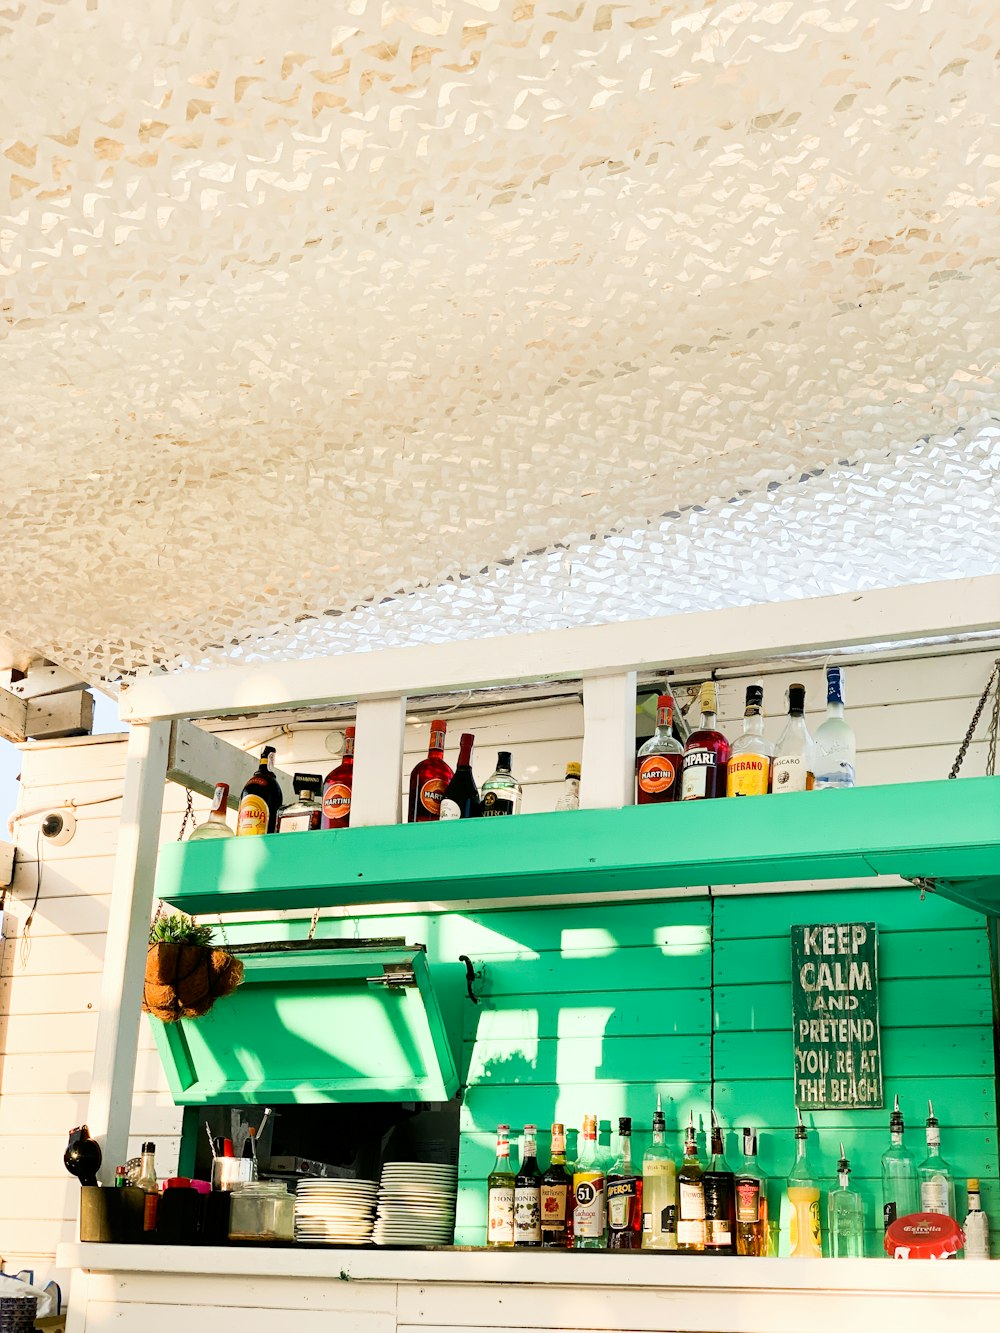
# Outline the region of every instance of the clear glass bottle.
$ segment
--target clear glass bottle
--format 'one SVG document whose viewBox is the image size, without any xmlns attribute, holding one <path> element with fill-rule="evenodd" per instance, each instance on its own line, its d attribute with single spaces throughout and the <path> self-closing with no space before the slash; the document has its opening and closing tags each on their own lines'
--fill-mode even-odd
<svg viewBox="0 0 1000 1333">
<path fill-rule="evenodd" d="M 323 812 L 323 804 L 321 795 L 323 787 L 323 777 L 319 774 L 295 773 L 293 777 L 293 787 L 296 799 L 280 808 L 277 819 L 277 833 L 316 830 L 321 827 Z"/>
<path fill-rule="evenodd" d="M 581 764 L 577 762 L 571 762 L 567 765 L 563 792 L 556 804 L 556 811 L 574 810 L 579 809 L 580 801 Z"/>
<path fill-rule="evenodd" d="M 805 687 L 800 684 L 791 684 L 788 690 L 788 720 L 775 748 L 772 770 L 772 792 L 779 793 L 813 790 L 815 774 L 815 746 L 804 719 Z"/>
<path fill-rule="evenodd" d="M 510 1163 L 509 1125 L 503 1124 L 497 1128 L 497 1155 L 495 1165 L 487 1180 L 487 1194 L 488 1214 L 486 1248 L 514 1248 L 514 1215 L 515 1173 Z"/>
<path fill-rule="evenodd" d="M 540 1248 L 542 1242 L 541 1223 L 541 1175 L 537 1160 L 537 1128 L 534 1124 L 524 1125 L 522 1159 L 515 1177 L 514 1210 L 514 1245 L 519 1248 Z"/>
<path fill-rule="evenodd" d="M 482 817 L 514 815 L 520 812 L 522 793 L 521 785 L 511 773 L 511 752 L 502 751 L 498 753 L 496 770 L 482 785 Z"/>
<path fill-rule="evenodd" d="M 678 1195 L 677 1248 L 683 1252 L 704 1252 L 706 1244 L 704 1169 L 698 1155 L 697 1137 L 692 1110 L 686 1132 L 683 1159 L 677 1178 Z"/>
<path fill-rule="evenodd" d="M 711 1158 L 703 1177 L 705 1196 L 706 1226 L 706 1252 L 718 1255 L 730 1255 L 735 1253 L 735 1177 L 725 1157 L 724 1136 L 714 1110 L 712 1114 Z"/>
<path fill-rule="evenodd" d="M 736 1211 L 736 1253 L 742 1256 L 765 1257 L 768 1251 L 768 1206 L 766 1180 L 757 1162 L 757 1134 L 752 1128 L 743 1128 L 743 1165 L 735 1177 Z"/>
<path fill-rule="evenodd" d="M 881 1161 L 883 1205 L 883 1226 L 885 1230 L 897 1219 L 920 1211 L 920 1195 L 919 1180 L 913 1157 L 903 1143 L 904 1123 L 897 1094 L 890 1118 L 890 1145 L 883 1155 Z"/>
<path fill-rule="evenodd" d="M 542 1176 L 541 1191 L 541 1227 L 543 1248 L 564 1249 L 572 1246 L 572 1174 L 566 1168 L 566 1147 L 565 1128 L 562 1123 L 556 1122 L 551 1125 L 550 1165 Z"/>
<path fill-rule="evenodd" d="M 665 1123 L 660 1094 L 658 1094 L 656 1111 L 652 1121 L 652 1139 L 644 1154 L 642 1165 L 643 1189 L 643 1222 L 642 1249 L 672 1251 L 677 1250 L 677 1188 L 676 1165 L 665 1140 Z"/>
<path fill-rule="evenodd" d="M 846 1156 L 843 1143 L 841 1143 L 838 1165 L 838 1188 L 830 1191 L 828 1201 L 830 1252 L 833 1258 L 864 1258 L 864 1206 L 861 1194 L 850 1188 L 850 1163 Z"/>
<path fill-rule="evenodd" d="M 844 671 L 838 667 L 828 667 L 826 672 L 827 682 L 827 716 L 816 730 L 815 741 L 816 758 L 815 789 L 849 788 L 855 786 L 856 742 L 854 731 L 844 717 Z"/>
<path fill-rule="evenodd" d="M 774 745 L 764 737 L 763 686 L 758 682 L 746 688 L 743 733 L 732 744 L 727 771 L 727 796 L 746 796 L 767 794 L 771 789 L 771 775 Z"/>
<path fill-rule="evenodd" d="M 989 1223 L 986 1214 L 982 1211 L 980 1199 L 980 1185 L 978 1179 L 972 1178 L 967 1180 L 968 1202 L 968 1212 L 962 1229 L 965 1237 L 964 1259 L 990 1259 Z"/>
<path fill-rule="evenodd" d="M 814 1258 L 822 1257 L 822 1234 L 820 1205 L 821 1193 L 819 1172 L 814 1168 L 809 1155 L 808 1132 L 799 1113 L 795 1136 L 796 1159 L 787 1179 L 787 1195 L 791 1205 L 790 1226 L 790 1252 L 791 1257 Z"/>
<path fill-rule="evenodd" d="M 643 1182 L 633 1169 L 631 1150 L 631 1117 L 620 1117 L 619 1122 L 620 1151 L 607 1173 L 608 1249 L 639 1250 L 642 1245 L 642 1224 L 643 1220 L 642 1197 Z"/>
<path fill-rule="evenodd" d="M 700 692 L 701 724 L 699 728 L 691 732 L 684 747 L 680 800 L 725 797 L 727 788 L 727 769 L 730 752 L 729 740 L 716 728 L 717 696 L 715 681 L 707 681 L 702 684 Z"/>
<path fill-rule="evenodd" d="M 573 1249 L 604 1249 L 606 1245 L 606 1214 L 604 1170 L 598 1159 L 596 1117 L 588 1115 L 584 1119 L 582 1133 L 583 1143 L 573 1171 Z"/>
<path fill-rule="evenodd" d="M 926 1136 L 927 1156 L 917 1169 L 919 1181 L 921 1211 L 944 1214 L 956 1220 L 956 1203 L 954 1178 L 950 1166 L 942 1157 L 940 1151 L 940 1132 L 939 1123 L 933 1112 L 932 1102 L 928 1101 L 928 1117 L 926 1123 Z"/>
<path fill-rule="evenodd" d="M 636 759 L 636 804 L 673 802 L 680 794 L 684 748 L 673 734 L 673 697 L 666 693 L 658 695 L 656 725 L 654 735 L 638 749 Z"/>
<path fill-rule="evenodd" d="M 226 819 L 226 810 L 228 801 L 229 785 L 225 783 L 218 783 L 215 787 L 211 809 L 208 818 L 193 829 L 188 840 L 208 840 L 235 836 Z"/>
</svg>

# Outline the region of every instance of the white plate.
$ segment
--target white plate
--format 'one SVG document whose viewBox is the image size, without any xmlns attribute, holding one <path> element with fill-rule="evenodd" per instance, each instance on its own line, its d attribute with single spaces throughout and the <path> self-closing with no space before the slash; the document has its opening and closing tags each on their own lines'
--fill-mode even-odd
<svg viewBox="0 0 1000 1333">
<path fill-rule="evenodd" d="M 390 1164 L 383 1167 L 381 1175 L 383 1179 L 401 1176 L 414 1176 L 422 1178 L 432 1178 L 450 1180 L 457 1179 L 457 1168 L 451 1168 L 439 1166 L 397 1165 Z"/>
<path fill-rule="evenodd" d="M 370 1238 L 353 1238 L 300 1237 L 296 1236 L 296 1241 L 301 1243 L 318 1244 L 333 1246 L 361 1246 L 373 1244 Z"/>
<path fill-rule="evenodd" d="M 393 1236 L 410 1235 L 428 1237 L 450 1236 L 453 1232 L 453 1227 L 444 1227 L 436 1228 L 399 1225 L 382 1227 L 376 1226 L 372 1233 L 377 1236 Z"/>
</svg>

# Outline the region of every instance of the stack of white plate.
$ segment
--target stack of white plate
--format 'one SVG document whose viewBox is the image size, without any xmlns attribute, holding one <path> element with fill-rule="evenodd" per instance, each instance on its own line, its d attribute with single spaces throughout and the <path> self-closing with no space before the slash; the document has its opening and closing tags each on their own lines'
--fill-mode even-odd
<svg viewBox="0 0 1000 1333">
<path fill-rule="evenodd" d="M 295 1205 L 295 1240 L 306 1243 L 336 1245 L 363 1245 L 371 1243 L 377 1191 L 376 1182 L 356 1179 L 302 1179 L 297 1183 Z"/>
<path fill-rule="evenodd" d="M 383 1168 L 378 1196 L 378 1213 L 373 1234 L 375 1244 L 382 1246 L 450 1245 L 453 1241 L 457 1187 L 457 1167 L 450 1165 L 399 1162 L 386 1164 Z"/>
</svg>

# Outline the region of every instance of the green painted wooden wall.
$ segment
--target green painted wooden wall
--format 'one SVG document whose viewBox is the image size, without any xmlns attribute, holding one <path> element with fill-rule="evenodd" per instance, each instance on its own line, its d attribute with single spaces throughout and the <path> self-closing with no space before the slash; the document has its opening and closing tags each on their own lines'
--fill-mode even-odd
<svg viewBox="0 0 1000 1333">
<path fill-rule="evenodd" d="M 676 1151 L 690 1109 L 703 1127 L 713 1104 L 727 1130 L 731 1162 L 739 1160 L 737 1128 L 749 1123 L 759 1130 L 762 1167 L 771 1175 L 772 1214 L 778 1216 L 782 1179 L 793 1158 L 793 1124 L 789 925 L 793 923 L 874 919 L 879 927 L 883 1067 L 887 1101 L 898 1092 L 907 1122 L 907 1144 L 920 1160 L 927 1096 L 932 1098 L 942 1126 L 942 1151 L 961 1181 L 959 1208 L 965 1207 L 964 1177 L 977 1174 L 984 1183 L 984 1206 L 1000 1222 L 993 1012 L 988 928 L 984 918 L 947 901 L 908 890 L 863 890 L 708 898 L 323 920 L 319 935 L 358 937 L 398 934 L 427 945 L 431 973 L 466 1087 L 461 1111 L 459 1243 L 482 1244 L 485 1233 L 484 1178 L 493 1164 L 496 1124 L 536 1122 L 544 1131 L 555 1118 L 577 1127 L 586 1111 L 611 1120 L 628 1113 L 636 1123 L 635 1148 L 640 1155 L 659 1091 Z M 880 1159 L 887 1137 L 887 1110 L 805 1113 L 832 1179 L 841 1139 L 846 1145 L 868 1212 L 870 1254 L 879 1253 Z M 302 934 L 304 922 L 229 926 L 231 940 Z M 466 999 L 463 952 L 483 970 L 481 1003 L 475 1007 Z M 547 1163 L 547 1134 L 541 1134 L 541 1157 Z"/>
</svg>

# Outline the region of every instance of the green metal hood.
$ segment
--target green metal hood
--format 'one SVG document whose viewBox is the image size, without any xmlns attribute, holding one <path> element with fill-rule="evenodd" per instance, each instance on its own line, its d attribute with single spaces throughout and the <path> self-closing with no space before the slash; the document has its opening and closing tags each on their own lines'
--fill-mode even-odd
<svg viewBox="0 0 1000 1333">
<path fill-rule="evenodd" d="M 339 948 L 332 944 L 327 947 L 242 954 L 246 973 L 242 985 L 203 1017 L 170 1024 L 150 1019 L 176 1105 L 402 1101 L 447 1101 L 457 1092 L 459 1080 L 437 1002 L 432 989 L 424 950 L 415 946 Z"/>
</svg>

